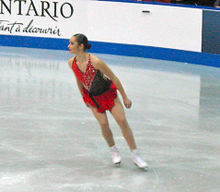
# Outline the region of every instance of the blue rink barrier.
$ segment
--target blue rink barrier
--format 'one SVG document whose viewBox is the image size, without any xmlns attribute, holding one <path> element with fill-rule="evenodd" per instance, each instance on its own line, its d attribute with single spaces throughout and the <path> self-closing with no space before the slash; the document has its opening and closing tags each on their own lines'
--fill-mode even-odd
<svg viewBox="0 0 220 192">
<path fill-rule="evenodd" d="M 216 54 L 220 54 L 220 11 L 214 11 L 204 10 L 203 12 L 202 39 L 202 52 L 212 53 Z"/>
<path fill-rule="evenodd" d="M 159 47 L 145 46 L 129 44 L 110 43 L 104 42 L 92 41 L 88 41 L 92 44 L 92 48 L 89 50 L 90 52 L 107 54 L 122 55 L 128 56 L 143 57 L 157 59 L 168 60 L 188 63 L 204 65 L 216 67 L 220 67 L 220 55 L 218 54 L 205 53 L 186 51 L 174 49 L 164 48 Z M 64 50 L 68 50 L 69 39 L 48 38 L 38 37 L 20 36 L 4 35 L 0 35 L 0 46 L 25 47 L 36 48 L 49 49 Z"/>
</svg>

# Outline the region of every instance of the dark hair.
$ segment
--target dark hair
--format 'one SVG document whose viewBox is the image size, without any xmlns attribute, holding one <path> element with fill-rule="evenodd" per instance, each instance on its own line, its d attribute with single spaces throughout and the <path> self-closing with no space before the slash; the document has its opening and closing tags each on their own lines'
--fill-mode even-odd
<svg viewBox="0 0 220 192">
<path fill-rule="evenodd" d="M 80 33 L 79 33 L 72 35 L 76 37 L 76 41 L 77 41 L 79 45 L 82 44 L 84 45 L 84 52 L 86 49 L 90 49 L 91 48 L 91 44 L 88 43 L 88 39 L 87 38 L 84 34 Z"/>
</svg>

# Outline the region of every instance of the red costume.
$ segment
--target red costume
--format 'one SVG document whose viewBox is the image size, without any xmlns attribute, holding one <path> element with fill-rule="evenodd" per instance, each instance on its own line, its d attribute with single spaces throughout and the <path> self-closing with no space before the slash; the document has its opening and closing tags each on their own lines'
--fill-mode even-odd
<svg viewBox="0 0 220 192">
<path fill-rule="evenodd" d="M 105 110 L 110 110 L 114 105 L 114 100 L 117 96 L 117 88 L 113 82 L 110 78 L 108 78 L 103 76 L 100 70 L 95 69 L 91 62 L 90 53 L 89 56 L 89 60 L 86 69 L 85 74 L 81 71 L 76 63 L 76 57 L 74 57 L 72 68 L 76 76 L 82 83 L 84 85 L 82 89 L 83 99 L 85 103 L 89 103 L 90 105 L 95 106 L 98 108 L 98 112 L 102 112 L 101 113 L 105 112 Z"/>
</svg>

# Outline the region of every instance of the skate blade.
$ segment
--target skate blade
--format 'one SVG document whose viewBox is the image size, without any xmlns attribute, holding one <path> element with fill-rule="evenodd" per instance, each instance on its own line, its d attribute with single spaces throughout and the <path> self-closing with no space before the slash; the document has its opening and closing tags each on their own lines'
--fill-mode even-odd
<svg viewBox="0 0 220 192">
<path fill-rule="evenodd" d="M 143 170 L 148 171 L 148 167 L 140 167 L 135 163 L 134 163 L 139 169 Z"/>
<path fill-rule="evenodd" d="M 117 167 L 120 167 L 121 161 L 119 162 L 113 164 Z"/>
</svg>

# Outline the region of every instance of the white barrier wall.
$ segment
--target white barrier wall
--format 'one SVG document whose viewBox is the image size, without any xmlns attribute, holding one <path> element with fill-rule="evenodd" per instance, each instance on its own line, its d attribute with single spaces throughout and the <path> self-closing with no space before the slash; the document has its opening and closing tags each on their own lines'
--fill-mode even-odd
<svg viewBox="0 0 220 192">
<path fill-rule="evenodd" d="M 14 1 L 2 0 L 0 3 L 0 34 L 45 37 L 69 39 L 74 34 L 79 32 L 87 34 L 89 40 L 96 41 L 129 44 L 152 46 L 159 47 L 176 49 L 201 52 L 202 14 L 202 10 L 198 9 L 179 7 L 145 4 L 128 3 L 105 1 L 69 0 L 61 0 L 57 1 L 51 0 L 42 1 L 36 0 L 20 0 Z M 147 10 L 151 13 L 143 13 L 142 10 Z"/>
<path fill-rule="evenodd" d="M 83 33 L 87 33 L 88 23 L 88 0 L 56 0 L 58 1 L 50 0 L 41 1 L 39 0 L 10 0 L 12 1 L 4 0 L 0 0 L 0 34 L 11 35 L 33 36 L 38 37 L 42 37 L 63 38 L 65 39 L 70 37 L 74 33 L 79 32 Z"/>
<path fill-rule="evenodd" d="M 106 2 L 90 1 L 88 12 L 89 17 L 88 28 L 88 34 L 90 39 L 96 41 L 113 42 L 118 43 L 143 45 L 161 47 L 193 51 L 201 52 L 202 26 L 202 9 L 198 9 L 179 7 L 145 4 L 115 2 Z M 147 10 L 151 13 L 142 13 L 142 10 Z"/>
</svg>

